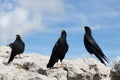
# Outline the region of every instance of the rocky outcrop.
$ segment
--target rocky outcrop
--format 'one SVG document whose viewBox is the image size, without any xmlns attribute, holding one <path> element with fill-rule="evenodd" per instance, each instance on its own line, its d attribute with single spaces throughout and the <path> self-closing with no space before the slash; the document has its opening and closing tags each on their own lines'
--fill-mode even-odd
<svg viewBox="0 0 120 80">
<path fill-rule="evenodd" d="M 21 54 L 22 58 L 14 59 L 12 63 L 8 64 L 5 62 L 7 62 L 10 55 L 10 48 L 6 47 L 7 48 L 0 48 L 0 55 L 3 55 L 1 56 L 0 57 L 0 80 L 110 80 L 109 76 L 110 74 L 110 69 L 112 69 L 108 67 L 103 64 L 102 64 L 98 61 L 92 58 L 87 58 L 72 60 L 65 60 L 63 61 L 65 65 L 64 66 L 66 67 L 62 68 L 58 68 L 50 69 L 46 68 L 46 66 L 49 60 L 49 57 L 40 55 L 38 54 L 25 54 L 27 53 Z"/>
<path fill-rule="evenodd" d="M 111 79 L 112 80 L 120 80 L 120 62 L 116 64 L 115 65 L 113 69 L 112 69 L 110 73 Z"/>
<path fill-rule="evenodd" d="M 102 80 L 109 79 L 110 69 L 111 68 L 107 67 L 103 64 L 102 64 L 94 59 L 92 58 L 84 58 L 82 59 L 77 60 L 73 60 L 71 61 L 70 59 L 69 63 L 67 63 L 65 68 L 68 72 L 68 80 Z"/>
</svg>

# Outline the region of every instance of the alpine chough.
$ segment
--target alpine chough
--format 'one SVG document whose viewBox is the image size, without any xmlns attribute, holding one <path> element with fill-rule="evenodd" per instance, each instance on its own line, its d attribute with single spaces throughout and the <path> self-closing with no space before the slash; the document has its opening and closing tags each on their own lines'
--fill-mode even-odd
<svg viewBox="0 0 120 80">
<path fill-rule="evenodd" d="M 83 28 L 85 28 L 84 41 L 84 43 L 85 47 L 90 54 L 90 55 L 94 54 L 102 63 L 106 65 L 104 61 L 105 60 L 108 64 L 108 58 L 106 57 L 101 49 L 96 42 L 92 36 L 92 33 L 90 27 L 86 26 Z"/>
<path fill-rule="evenodd" d="M 67 43 L 66 36 L 67 38 L 67 34 L 65 30 L 62 30 L 60 38 L 58 39 L 53 48 L 51 56 L 49 61 L 47 65 L 47 68 L 53 68 L 54 64 L 57 62 L 58 62 L 59 59 L 60 61 L 62 66 L 62 61 L 64 58 L 67 52 L 69 47 Z"/>
<path fill-rule="evenodd" d="M 12 49 L 10 57 L 8 61 L 8 63 L 12 62 L 15 56 L 20 54 L 24 52 L 25 46 L 25 45 L 20 36 L 21 35 L 16 35 L 16 40 L 12 43 L 10 45 L 11 49 Z"/>
</svg>

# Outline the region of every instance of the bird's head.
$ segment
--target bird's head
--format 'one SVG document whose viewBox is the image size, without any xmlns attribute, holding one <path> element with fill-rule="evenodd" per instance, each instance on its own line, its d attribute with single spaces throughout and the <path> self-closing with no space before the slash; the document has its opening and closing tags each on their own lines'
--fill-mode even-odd
<svg viewBox="0 0 120 80">
<path fill-rule="evenodd" d="M 86 26 L 84 26 L 85 32 L 88 32 L 86 33 L 91 34 L 91 30 L 90 27 Z"/>
<path fill-rule="evenodd" d="M 63 27 L 62 30 L 63 33 L 65 31 Z"/>
<path fill-rule="evenodd" d="M 20 38 L 20 35 L 18 34 L 17 33 L 16 38 Z"/>
<path fill-rule="evenodd" d="M 66 33 L 67 32 L 63 29 L 65 28 L 62 28 L 62 33 Z"/>
<path fill-rule="evenodd" d="M 91 29 L 87 26 L 83 26 L 84 29 Z"/>
<path fill-rule="evenodd" d="M 62 27 L 62 30 L 61 35 L 62 35 L 66 36 L 66 32 Z"/>
</svg>

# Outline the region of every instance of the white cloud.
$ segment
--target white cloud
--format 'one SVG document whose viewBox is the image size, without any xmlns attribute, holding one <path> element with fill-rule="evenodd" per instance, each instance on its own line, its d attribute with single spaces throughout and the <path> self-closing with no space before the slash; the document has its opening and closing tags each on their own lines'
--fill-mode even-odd
<svg viewBox="0 0 120 80">
<path fill-rule="evenodd" d="M 0 14 L 0 38 L 2 42 L 0 43 L 7 43 L 11 38 L 12 40 L 14 35 L 15 36 L 17 34 L 21 34 L 22 36 L 28 34 L 30 34 L 28 33 L 32 31 L 34 32 L 36 30 L 42 30 L 44 28 L 44 24 L 43 26 L 42 21 L 44 17 L 42 17 L 42 15 L 44 12 L 55 13 L 53 14 L 59 13 L 64 11 L 63 5 L 64 5 L 62 0 L 61 1 L 59 0 L 23 0 L 25 1 L 21 0 L 19 0 L 14 3 L 13 4 L 19 4 L 13 8 L 12 3 L 6 2 L 6 4 L 2 5 L 3 10 L 2 8 Z M 10 7 L 10 11 L 5 11 L 5 7 L 7 9 L 9 6 Z M 16 0 L 12 0 L 14 1 Z M 7 5 L 8 7 L 6 7 Z"/>
<path fill-rule="evenodd" d="M 3 42 L 7 42 L 11 37 L 11 36 L 16 34 L 20 34 L 22 35 L 27 33 L 33 30 L 42 29 L 42 25 L 41 20 L 42 20 L 41 15 L 38 15 L 36 18 L 35 14 L 33 14 L 33 18 L 32 21 L 29 20 L 30 14 L 28 11 L 21 8 L 19 8 L 15 9 L 15 10 L 8 13 L 9 12 L 3 12 L 0 17 L 0 27 L 1 29 L 0 34 L 1 32 L 0 37 L 1 38 Z"/>
<path fill-rule="evenodd" d="M 23 0 L 18 0 L 19 3 L 22 8 L 27 9 L 31 9 L 39 11 L 44 11 L 52 13 L 62 13 L 60 12 L 64 11 L 64 4 L 63 0 L 27 0 L 21 1 Z"/>
</svg>

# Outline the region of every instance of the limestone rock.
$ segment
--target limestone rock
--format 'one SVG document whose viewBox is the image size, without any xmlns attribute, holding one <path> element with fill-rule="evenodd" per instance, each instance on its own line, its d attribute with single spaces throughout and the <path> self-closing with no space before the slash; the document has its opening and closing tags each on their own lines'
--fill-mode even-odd
<svg viewBox="0 0 120 80">
<path fill-rule="evenodd" d="M 111 78 L 111 80 L 120 80 L 120 62 L 116 64 L 115 65 L 113 69 L 112 69 L 110 74 Z"/>
<path fill-rule="evenodd" d="M 11 49 L 7 46 L 2 46 L 4 47 L 0 47 L 0 80 L 110 80 L 110 76 L 109 78 L 111 68 L 106 66 L 100 62 L 95 59 L 91 58 L 76 59 L 72 60 L 63 60 L 65 67 L 63 68 L 58 68 L 50 69 L 46 68 L 46 66 L 49 60 L 49 57 L 38 54 L 33 54 L 25 53 L 21 54 L 22 58 L 15 58 L 10 64 L 6 64 L 10 55 Z M 117 75 L 119 75 L 120 66 L 118 65 L 117 64 L 114 70 L 116 70 L 112 73 L 116 73 L 117 72 Z"/>
<path fill-rule="evenodd" d="M 108 79 L 110 74 L 110 69 L 112 69 L 108 67 L 103 64 L 102 64 L 94 59 L 92 58 L 82 58 L 84 59 L 74 60 L 71 61 L 71 59 L 68 64 L 68 60 L 64 69 L 67 71 L 68 79 L 69 80 L 103 80 L 101 79 L 105 80 L 103 79 Z"/>
<path fill-rule="evenodd" d="M 66 71 L 61 68 L 56 68 L 58 69 L 48 69 L 47 72 L 47 76 L 50 77 L 54 77 L 58 79 L 56 80 L 67 80 L 67 71 Z"/>
<path fill-rule="evenodd" d="M 11 50 L 12 49 L 8 46 L 0 46 L 0 57 L 3 57 L 8 58 L 10 54 Z"/>
</svg>

